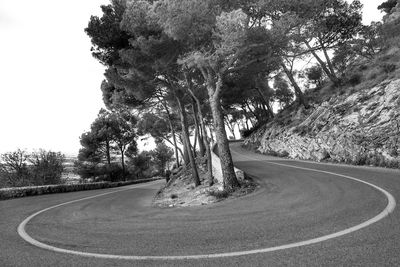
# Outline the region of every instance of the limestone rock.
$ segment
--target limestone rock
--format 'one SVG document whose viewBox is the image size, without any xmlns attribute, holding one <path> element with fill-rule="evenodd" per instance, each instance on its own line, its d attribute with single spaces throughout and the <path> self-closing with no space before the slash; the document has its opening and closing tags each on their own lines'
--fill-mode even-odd
<svg viewBox="0 0 400 267">
<path fill-rule="evenodd" d="M 271 122 L 248 138 L 244 143 L 258 145 L 258 150 L 263 153 L 285 154 L 292 158 L 314 160 L 319 161 L 327 159 L 340 162 L 353 162 L 362 161 L 366 155 L 378 155 L 382 158 L 390 160 L 399 158 L 395 155 L 400 155 L 400 79 L 388 82 L 384 82 L 374 88 L 361 90 L 345 97 L 339 97 L 312 109 L 310 113 L 304 116 L 304 112 L 300 110 L 293 114 L 292 124 L 282 126 L 279 122 Z"/>
</svg>

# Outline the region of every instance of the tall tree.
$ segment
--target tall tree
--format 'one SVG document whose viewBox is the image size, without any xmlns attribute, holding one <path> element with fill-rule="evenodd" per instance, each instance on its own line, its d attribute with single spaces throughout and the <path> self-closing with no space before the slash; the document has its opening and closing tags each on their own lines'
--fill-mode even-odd
<svg viewBox="0 0 400 267">
<path fill-rule="evenodd" d="M 160 2 L 156 9 L 160 23 L 167 34 L 173 38 L 185 44 L 187 48 L 187 54 L 180 59 L 179 63 L 189 68 L 195 68 L 200 71 L 205 81 L 212 113 L 224 180 L 224 186 L 228 191 L 239 186 L 234 170 L 228 142 L 220 100 L 224 77 L 229 73 L 266 59 L 272 55 L 264 50 L 270 47 L 260 35 L 252 39 L 246 37 L 253 32 L 248 31 L 248 17 L 240 10 L 222 10 L 222 5 L 218 5 L 217 1 L 209 0 L 205 1 L 195 0 L 190 0 L 182 2 L 177 0 L 169 0 Z M 263 54 L 259 57 L 261 49 Z"/>
<path fill-rule="evenodd" d="M 35 185 L 58 184 L 61 182 L 61 179 L 64 168 L 63 164 L 65 160 L 65 155 L 59 152 L 56 152 L 41 150 L 37 151 L 30 154 L 29 161 L 32 167 L 32 178 Z"/>
<path fill-rule="evenodd" d="M 297 56 L 306 53 L 310 54 L 315 58 L 331 81 L 335 84 L 339 84 L 340 82 L 331 60 L 330 50 L 335 49 L 343 43 L 348 41 L 356 36 L 361 26 L 362 17 L 361 12 L 362 5 L 359 0 L 355 0 L 349 4 L 346 0 L 334 0 L 330 1 L 320 0 L 294 1 L 290 0 L 263 0 L 254 2 L 250 1 L 250 10 L 255 9 L 256 11 L 254 16 L 260 20 L 272 21 L 273 26 L 279 28 L 289 39 L 290 50 L 296 48 L 293 55 L 285 53 L 286 56 Z M 285 71 L 291 81 L 290 72 Z"/>
<path fill-rule="evenodd" d="M 380 10 L 386 13 L 386 14 L 390 14 L 392 10 L 398 3 L 398 1 L 396 0 L 388 0 L 382 3 L 378 6 L 378 10 Z"/>
<path fill-rule="evenodd" d="M 171 162 L 173 155 L 174 154 L 171 148 L 170 148 L 162 142 L 160 143 L 158 143 L 157 146 L 152 152 L 153 157 L 155 162 L 158 166 L 160 172 L 164 175 L 167 168 L 167 164 L 170 162 Z"/>
<path fill-rule="evenodd" d="M 121 29 L 130 36 L 130 47 L 119 52 L 124 66 L 119 66 L 116 72 L 118 75 L 117 79 L 109 79 L 114 83 L 127 89 L 140 99 L 147 98 L 156 98 L 163 97 L 165 100 L 175 102 L 173 104 L 180 115 L 181 120 L 185 151 L 188 156 L 192 170 L 193 179 L 196 185 L 200 184 L 196 165 L 194 160 L 187 129 L 186 108 L 187 95 L 182 88 L 181 83 L 183 78 L 180 74 L 176 64 L 177 57 L 181 51 L 181 47 L 179 43 L 166 36 L 156 22 L 155 17 L 152 11 L 151 3 L 146 1 L 133 1 L 128 3 L 127 7 L 121 22 Z M 160 95 L 160 91 L 165 92 Z"/>
<path fill-rule="evenodd" d="M 29 185 L 29 173 L 28 164 L 29 154 L 24 150 L 18 149 L 17 151 L 5 153 L 0 155 L 1 162 L 0 167 L 0 175 L 6 180 L 6 184 L 12 187 L 21 186 L 25 186 Z"/>
<path fill-rule="evenodd" d="M 112 125 L 111 127 L 112 139 L 121 156 L 121 162 L 122 170 L 124 175 L 126 174 L 125 161 L 125 153 L 129 147 L 131 154 L 133 150 L 137 150 L 137 146 L 135 138 L 136 138 L 136 134 L 134 129 L 138 120 L 128 112 L 123 113 L 114 113 L 110 114 Z"/>
<path fill-rule="evenodd" d="M 177 166 L 179 166 L 179 158 L 177 154 L 179 150 L 179 152 L 183 158 L 183 153 L 181 149 L 177 144 L 176 140 L 176 136 L 174 136 L 176 130 L 178 130 L 178 123 L 175 118 L 171 117 L 168 118 L 168 115 L 162 114 L 148 113 L 144 113 L 141 117 L 137 125 L 138 129 L 138 134 L 142 135 L 149 134 L 155 139 L 156 143 L 166 142 L 173 146 L 176 150 L 175 156 L 177 161 Z M 171 126 L 174 130 L 174 133 L 170 130 Z M 169 118 L 172 121 L 168 121 Z"/>
<path fill-rule="evenodd" d="M 124 175 L 125 173 L 125 152 L 129 147 L 131 151 L 136 149 L 136 143 L 135 139 L 136 135 L 134 129 L 136 125 L 136 118 L 127 112 L 113 113 L 103 109 L 101 109 L 98 116 L 94 122 L 92 123 L 90 131 L 81 135 L 81 144 L 83 148 L 79 151 L 78 159 L 81 161 L 86 161 L 94 163 L 100 163 L 105 158 L 109 168 L 111 165 L 112 157 L 112 153 L 120 153 L 121 157 L 121 164 Z"/>
<path fill-rule="evenodd" d="M 101 7 L 103 15 L 100 17 L 92 15 L 85 31 L 90 36 L 92 43 L 92 55 L 102 63 L 107 66 L 113 65 L 119 61 L 119 57 L 118 50 L 125 48 L 129 45 L 129 38 L 127 34 L 120 30 L 120 25 L 119 25 L 126 7 L 126 0 L 112 0 L 110 5 L 102 5 Z"/>
</svg>

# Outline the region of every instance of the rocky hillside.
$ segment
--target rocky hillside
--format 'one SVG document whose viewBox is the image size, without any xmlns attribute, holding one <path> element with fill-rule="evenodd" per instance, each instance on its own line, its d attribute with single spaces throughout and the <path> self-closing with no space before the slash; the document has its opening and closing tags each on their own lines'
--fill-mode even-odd
<svg viewBox="0 0 400 267">
<path fill-rule="evenodd" d="M 307 110 L 301 109 L 289 113 L 264 126 L 245 141 L 245 144 L 254 148 L 263 153 L 294 158 L 320 161 L 325 160 L 329 161 L 350 163 L 360 165 L 371 165 L 393 167 L 400 167 L 400 79 L 390 79 L 382 82 L 372 88 L 367 88 L 332 97 L 328 100 Z"/>
</svg>

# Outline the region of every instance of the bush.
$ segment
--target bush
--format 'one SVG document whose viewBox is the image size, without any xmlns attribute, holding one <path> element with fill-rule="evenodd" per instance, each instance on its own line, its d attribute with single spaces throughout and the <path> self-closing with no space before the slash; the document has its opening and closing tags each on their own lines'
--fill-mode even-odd
<svg viewBox="0 0 400 267">
<path fill-rule="evenodd" d="M 0 174 L 0 185 L 3 187 L 16 187 L 36 185 L 57 184 L 61 182 L 61 176 L 64 169 L 63 164 L 65 160 L 65 156 L 59 152 L 56 152 L 41 150 L 29 154 L 27 151 L 19 149 L 17 151 L 5 153 L 1 155 Z"/>
<path fill-rule="evenodd" d="M 212 190 L 214 191 L 209 191 L 208 193 L 209 195 L 214 197 L 219 200 L 228 198 L 230 194 L 228 191 L 224 190 L 215 190 L 217 191 Z"/>
<path fill-rule="evenodd" d="M 381 69 L 386 73 L 387 73 L 387 74 L 395 71 L 397 67 L 395 64 L 386 63 L 381 65 Z"/>
<path fill-rule="evenodd" d="M 280 153 L 280 157 L 285 157 L 285 158 L 290 156 L 289 152 L 285 150 L 284 151 Z"/>
<path fill-rule="evenodd" d="M 0 200 L 30 196 L 46 194 L 59 193 L 80 191 L 101 189 L 117 187 L 147 182 L 154 181 L 158 180 L 160 178 L 154 178 L 150 179 L 146 179 L 124 182 L 116 182 L 112 183 L 108 182 L 98 182 L 94 183 L 74 184 L 50 185 L 31 187 L 7 188 L 0 189 Z"/>
<path fill-rule="evenodd" d="M 362 74 L 360 73 L 354 73 L 348 78 L 347 83 L 351 85 L 351 86 L 355 86 L 361 83 L 362 79 Z"/>
<path fill-rule="evenodd" d="M 252 134 L 260 129 L 264 126 L 266 122 L 265 123 L 263 122 L 259 122 L 256 124 L 251 128 L 247 130 L 248 129 L 242 129 L 241 131 L 241 135 L 243 138 L 247 138 L 251 136 Z"/>
<path fill-rule="evenodd" d="M 29 160 L 32 165 L 31 172 L 32 178 L 35 185 L 58 184 L 61 182 L 61 177 L 64 169 L 63 164 L 65 160 L 65 156 L 59 152 L 58 153 L 44 150 L 39 150 L 39 152 L 35 152 L 30 155 Z"/>
<path fill-rule="evenodd" d="M 111 163 L 110 165 L 106 164 L 99 164 L 87 162 L 80 162 L 78 161 L 74 163 L 77 170 L 78 175 L 83 179 L 87 179 L 92 178 L 98 181 L 107 181 L 114 182 L 118 181 L 125 180 L 126 177 L 130 175 L 129 171 L 124 172 L 121 166 L 117 163 Z"/>
</svg>

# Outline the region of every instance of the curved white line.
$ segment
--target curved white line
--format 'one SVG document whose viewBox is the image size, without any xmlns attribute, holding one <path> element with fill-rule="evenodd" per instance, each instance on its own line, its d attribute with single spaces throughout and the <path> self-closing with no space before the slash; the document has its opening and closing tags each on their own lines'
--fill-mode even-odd
<svg viewBox="0 0 400 267">
<path fill-rule="evenodd" d="M 325 241 L 351 233 L 373 224 L 384 218 L 394 211 L 396 204 L 395 198 L 387 191 L 375 185 L 356 178 L 331 172 L 313 169 L 294 166 L 266 161 L 266 163 L 293 168 L 317 172 L 334 175 L 359 182 L 370 186 L 384 194 L 388 201 L 388 203 L 384 210 L 374 217 L 362 223 L 347 229 L 331 234 L 299 242 L 292 243 L 284 245 L 266 248 L 234 252 L 198 255 L 168 256 L 138 256 L 105 254 L 84 252 L 64 249 L 48 245 L 32 238 L 25 230 L 27 223 L 36 216 L 49 210 L 62 206 L 81 201 L 119 192 L 148 185 L 149 184 L 132 187 L 125 189 L 97 195 L 67 202 L 44 209 L 33 214 L 26 218 L 18 227 L 18 233 L 24 240 L 33 245 L 40 248 L 52 251 L 57 252 L 81 256 L 108 259 L 133 260 L 174 260 L 197 259 L 217 258 L 226 257 L 240 256 L 270 252 L 309 245 Z M 253 160 L 255 159 L 248 157 Z"/>
</svg>

